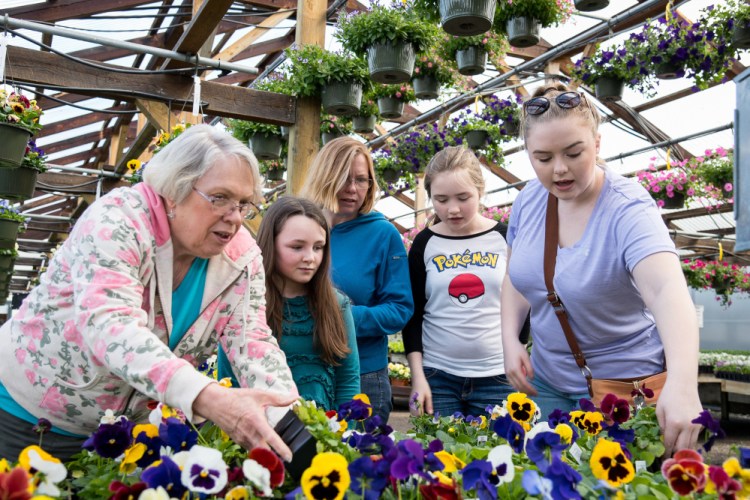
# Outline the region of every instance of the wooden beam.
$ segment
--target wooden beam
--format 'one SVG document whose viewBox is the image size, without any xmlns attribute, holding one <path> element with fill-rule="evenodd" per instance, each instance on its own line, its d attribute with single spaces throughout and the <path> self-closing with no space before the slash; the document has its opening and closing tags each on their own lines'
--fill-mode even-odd
<svg viewBox="0 0 750 500">
<path fill-rule="evenodd" d="M 297 0 L 238 0 L 238 3 L 256 7 L 264 7 L 275 10 L 284 9 L 297 9 L 298 5 Z"/>
<path fill-rule="evenodd" d="M 663 220 L 667 223 L 678 220 L 695 217 L 729 212 L 733 211 L 733 204 L 726 203 L 724 204 L 712 207 L 710 210 L 706 207 L 701 207 L 697 208 L 666 213 L 662 214 Z"/>
<path fill-rule="evenodd" d="M 84 145 L 94 143 L 99 144 L 97 143 L 106 137 L 106 132 L 112 129 L 106 129 L 106 131 L 97 131 L 66 139 L 45 145 L 42 149 L 49 155 Z"/>
<path fill-rule="evenodd" d="M 64 157 L 53 159 L 48 162 L 54 165 L 68 166 L 76 163 L 82 161 L 86 162 L 95 156 L 95 152 L 90 150 L 77 153 Z"/>
<path fill-rule="evenodd" d="M 522 179 L 519 178 L 506 169 L 498 166 L 483 156 L 480 158 L 480 162 L 488 168 L 491 172 L 502 180 L 509 184 L 513 184 L 521 181 Z"/>
<path fill-rule="evenodd" d="M 135 101 L 137 108 L 143 113 L 156 130 L 170 131 L 170 123 L 175 125 L 178 121 L 175 116 L 171 116 L 169 108 L 165 104 L 154 101 L 139 99 Z"/>
<path fill-rule="evenodd" d="M 224 61 L 230 61 L 235 60 L 240 53 L 247 49 L 259 38 L 267 33 L 272 28 L 276 26 L 281 22 L 289 18 L 294 11 L 288 10 L 273 15 L 267 18 L 251 31 L 242 37 L 226 49 L 217 54 L 214 58 Z"/>
<path fill-rule="evenodd" d="M 138 134 L 134 142 L 130 146 L 127 152 L 122 157 L 119 162 L 115 166 L 114 171 L 118 173 L 122 173 L 125 171 L 127 162 L 140 156 L 144 152 L 155 136 L 157 130 L 151 122 L 148 122 Z"/>
<path fill-rule="evenodd" d="M 62 120 L 52 123 L 45 123 L 42 129 L 36 136 L 37 139 L 68 131 L 91 124 L 108 121 L 116 115 L 106 113 L 106 111 L 122 111 L 132 109 L 132 105 L 128 104 L 119 105 L 107 108 L 101 112 L 93 112 L 67 119 Z"/>
<path fill-rule="evenodd" d="M 396 192 L 391 196 L 407 206 L 409 209 L 414 210 L 416 209 L 415 201 L 401 192 Z"/>
<path fill-rule="evenodd" d="M 219 23 L 233 3 L 233 0 L 205 0 L 193 17 L 190 23 L 185 29 L 182 35 L 172 50 L 182 53 L 191 54 L 199 54 L 205 43 L 213 37 L 214 31 Z M 161 69 L 168 69 L 175 68 L 190 67 L 191 64 L 178 60 L 171 59 L 162 64 Z"/>
<path fill-rule="evenodd" d="M 8 52 L 15 64 L 7 68 L 8 76 L 16 80 L 32 84 L 71 87 L 76 88 L 77 93 L 122 100 L 130 102 L 140 95 L 148 95 L 150 99 L 170 104 L 173 110 L 181 110 L 186 104 L 179 99 L 192 100 L 192 78 L 175 75 L 123 75 L 96 68 L 73 66 L 65 59 L 55 55 L 18 47 L 10 46 Z M 207 103 L 203 108 L 206 113 L 215 116 L 239 118 L 283 125 L 291 125 L 295 120 L 295 99 L 284 95 L 219 84 L 208 81 L 203 83 L 201 99 Z"/>
<path fill-rule="evenodd" d="M 37 189 L 44 192 L 57 192 L 79 194 L 83 194 L 87 193 L 92 194 L 96 194 L 96 184 L 98 180 L 96 176 L 86 176 L 69 172 L 59 173 L 50 171 L 38 174 L 37 183 Z"/>
<path fill-rule="evenodd" d="M 232 60 L 242 60 L 264 54 L 270 54 L 279 52 L 288 47 L 294 42 L 295 35 L 295 31 L 293 28 L 289 33 L 284 36 L 261 42 L 255 43 L 238 53 L 236 55 Z"/>
<path fill-rule="evenodd" d="M 25 20 L 55 23 L 63 20 L 87 17 L 104 12 L 126 10 L 132 7 L 153 3 L 153 0 L 55 0 L 7 9 L 0 9 L 0 14 Z"/>
</svg>

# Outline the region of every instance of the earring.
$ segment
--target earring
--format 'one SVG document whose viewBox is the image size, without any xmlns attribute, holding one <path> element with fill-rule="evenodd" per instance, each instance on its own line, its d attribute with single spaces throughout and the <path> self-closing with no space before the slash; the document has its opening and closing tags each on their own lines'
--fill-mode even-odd
<svg viewBox="0 0 750 500">
<path fill-rule="evenodd" d="M 167 213 L 167 217 L 171 220 L 175 218 L 175 214 L 173 210 Z"/>
</svg>

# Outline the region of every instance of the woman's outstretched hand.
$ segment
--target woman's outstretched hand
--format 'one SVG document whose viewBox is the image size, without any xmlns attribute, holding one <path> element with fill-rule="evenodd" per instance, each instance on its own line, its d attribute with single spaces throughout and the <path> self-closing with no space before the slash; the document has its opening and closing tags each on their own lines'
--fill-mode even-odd
<svg viewBox="0 0 750 500">
<path fill-rule="evenodd" d="M 256 447 L 271 448 L 287 462 L 292 460 L 292 452 L 270 425 L 265 412 L 266 408 L 274 406 L 281 407 L 288 407 L 298 399 L 295 395 L 286 396 L 256 389 L 238 388 L 226 388 L 213 383 L 200 392 L 193 405 L 194 412 L 203 417 L 212 421 L 228 434 L 230 438 L 248 450 Z"/>
</svg>

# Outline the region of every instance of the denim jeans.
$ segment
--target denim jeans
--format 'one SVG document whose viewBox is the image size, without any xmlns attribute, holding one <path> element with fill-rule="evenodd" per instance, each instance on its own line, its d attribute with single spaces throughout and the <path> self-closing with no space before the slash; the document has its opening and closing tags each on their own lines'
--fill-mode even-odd
<svg viewBox="0 0 750 500">
<path fill-rule="evenodd" d="M 392 409 L 392 394 L 388 372 L 388 368 L 384 367 L 383 369 L 368 373 L 361 374 L 360 378 L 361 392 L 365 394 L 369 397 L 373 410 L 373 415 L 377 414 L 382 418 L 384 422 L 387 422 Z"/>
<path fill-rule="evenodd" d="M 531 382 L 538 394 L 535 396 L 529 396 L 537 405 L 540 409 L 541 413 L 541 420 L 546 421 L 549 414 L 557 408 L 565 412 L 571 411 L 577 408 L 581 398 L 590 398 L 588 392 L 578 393 L 567 393 L 559 391 L 553 387 L 536 375 Z"/>
<path fill-rule="evenodd" d="M 501 405 L 513 389 L 509 384 L 505 375 L 500 375 L 488 377 L 465 377 L 452 375 L 444 371 L 429 367 L 425 367 L 424 372 L 432 393 L 433 412 L 442 416 L 449 416 L 459 411 L 464 415 L 480 416 L 486 413 L 487 406 Z"/>
</svg>

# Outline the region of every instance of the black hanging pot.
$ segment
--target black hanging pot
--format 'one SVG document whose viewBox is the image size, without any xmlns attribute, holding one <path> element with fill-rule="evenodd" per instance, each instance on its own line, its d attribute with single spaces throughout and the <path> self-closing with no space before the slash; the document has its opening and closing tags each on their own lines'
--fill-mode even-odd
<svg viewBox="0 0 750 500">
<path fill-rule="evenodd" d="M 442 28 L 446 33 L 457 36 L 469 36 L 478 35 L 486 32 L 491 28 L 497 0 L 440 0 L 439 7 Z"/>
<path fill-rule="evenodd" d="M 539 33 L 540 31 L 540 26 L 538 21 L 531 18 L 519 17 L 508 20 L 506 24 L 506 30 L 510 45 L 520 48 L 530 47 L 539 43 L 540 39 Z"/>
<path fill-rule="evenodd" d="M 736 47 L 742 49 L 746 49 L 750 48 L 750 24 L 743 23 L 735 21 L 731 37 L 731 43 Z"/>
<path fill-rule="evenodd" d="M 15 245 L 17 239 L 20 222 L 4 219 L 0 219 L 0 241 L 5 242 L 12 242 L 13 245 L 11 246 L 0 245 L 0 248 L 10 248 Z"/>
<path fill-rule="evenodd" d="M 334 130 L 330 132 L 323 132 L 321 136 L 321 140 L 324 145 L 333 140 L 340 137 L 343 137 L 344 134 L 341 133 Z"/>
<path fill-rule="evenodd" d="M 575 0 L 574 2 L 575 8 L 579 11 L 588 12 L 600 10 L 606 8 L 609 4 L 609 0 Z"/>
<path fill-rule="evenodd" d="M 465 137 L 468 145 L 472 150 L 480 149 L 486 146 L 489 135 L 486 130 L 471 130 L 466 132 Z"/>
<path fill-rule="evenodd" d="M 663 208 L 668 209 L 680 209 L 684 207 L 685 201 L 685 194 L 681 192 L 673 191 L 673 196 L 663 198 L 664 203 Z"/>
<path fill-rule="evenodd" d="M 352 118 L 353 129 L 355 133 L 366 134 L 373 133 L 376 125 L 376 115 L 369 115 L 367 116 L 356 116 Z"/>
<path fill-rule="evenodd" d="M 397 182 L 400 178 L 401 173 L 400 170 L 393 168 L 387 168 L 381 171 L 381 175 L 384 181 L 389 184 L 393 184 Z"/>
<path fill-rule="evenodd" d="M 389 119 L 396 119 L 401 117 L 403 113 L 404 102 L 396 98 L 388 97 L 378 98 L 377 104 L 378 103 L 379 112 L 382 118 Z"/>
<path fill-rule="evenodd" d="M 367 60 L 371 79 L 376 82 L 380 83 L 389 84 L 404 83 L 410 80 L 413 72 L 416 54 L 413 44 L 402 42 L 397 43 L 375 44 L 367 48 Z"/>
<path fill-rule="evenodd" d="M 436 99 L 439 95 L 439 82 L 433 75 L 425 75 L 424 76 L 414 77 L 412 81 L 414 92 L 417 99 Z"/>
<path fill-rule="evenodd" d="M 607 101 L 609 102 L 621 100 L 623 94 L 625 82 L 618 78 L 607 76 L 603 76 L 596 81 L 595 86 L 595 96 L 601 101 Z"/>
<path fill-rule="evenodd" d="M 16 168 L 4 168 L 0 169 L 0 198 L 6 199 L 23 201 L 32 197 L 34 193 L 38 171 L 34 169 L 25 167 L 18 167 Z"/>
<path fill-rule="evenodd" d="M 506 135 L 513 137 L 518 137 L 520 125 L 519 121 L 511 118 L 503 122 L 503 127 L 502 127 L 505 131 Z"/>
<path fill-rule="evenodd" d="M 463 75 L 472 76 L 482 74 L 485 70 L 487 59 L 487 52 L 483 47 L 473 46 L 456 51 L 456 60 L 459 72 Z"/>
<path fill-rule="evenodd" d="M 250 140 L 250 147 L 258 160 L 274 160 L 280 157 L 282 148 L 281 137 L 275 134 L 254 134 Z"/>
<path fill-rule="evenodd" d="M 6 123 L 0 123 L 0 167 L 7 168 L 15 168 L 21 165 L 23 160 L 31 133 L 23 128 Z"/>
<path fill-rule="evenodd" d="M 267 169 L 266 176 L 269 181 L 279 181 L 283 179 L 283 176 L 284 170 L 280 168 L 275 168 L 271 169 Z"/>
<path fill-rule="evenodd" d="M 342 116 L 350 115 L 358 112 L 361 104 L 362 94 L 362 84 L 357 82 L 349 82 L 331 81 L 322 88 L 321 101 L 324 112 L 328 114 Z"/>
<path fill-rule="evenodd" d="M 657 78 L 667 80 L 679 78 L 682 68 L 678 65 L 670 61 L 664 61 L 654 66 L 654 72 Z"/>
</svg>

